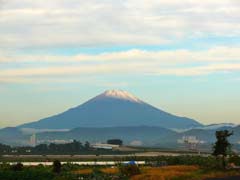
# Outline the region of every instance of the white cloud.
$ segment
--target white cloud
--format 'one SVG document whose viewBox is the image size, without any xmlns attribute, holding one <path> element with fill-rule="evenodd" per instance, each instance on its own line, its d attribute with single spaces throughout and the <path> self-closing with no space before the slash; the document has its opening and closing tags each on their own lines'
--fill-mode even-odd
<svg viewBox="0 0 240 180">
<path fill-rule="evenodd" d="M 173 50 L 151 51 L 135 49 L 119 52 L 109 52 L 97 54 L 80 54 L 67 56 L 57 55 L 27 55 L 15 56 L 7 54 L 0 56 L 0 63 L 2 67 L 7 66 L 7 68 L 2 68 L 0 72 L 0 82 L 30 82 L 36 79 L 50 79 L 48 80 L 60 79 L 64 77 L 70 81 L 76 76 L 90 76 L 127 74 L 156 75 L 196 76 L 205 75 L 213 73 L 240 72 L 240 55 L 239 57 L 240 47 L 215 47 L 209 49 L 196 51 L 186 50 Z"/>
<path fill-rule="evenodd" d="M 206 36 L 210 35 L 227 36 L 240 36 L 240 27 L 239 23 L 240 15 L 240 4 L 238 0 L 224 0 L 218 1 L 214 0 L 208 1 L 184 0 L 173 0 L 169 1 L 165 0 L 126 0 L 122 1 L 108 0 L 101 1 L 95 0 L 84 1 L 82 0 L 53 0 L 49 1 L 45 0 L 40 1 L 24 0 L 7 0 L 0 11 L 0 30 L 1 48 L 44 47 L 73 46 L 90 46 L 113 45 L 145 45 L 164 44 L 180 40 L 194 36 Z"/>
<path fill-rule="evenodd" d="M 151 51 L 135 49 L 119 52 L 104 52 L 97 54 L 56 55 L 42 54 L 28 54 L 28 50 L 32 48 L 38 48 L 79 47 L 106 47 L 120 45 L 147 45 L 168 44 L 174 42 L 180 42 L 186 39 L 196 37 L 207 37 L 212 35 L 222 37 L 240 37 L 240 5 L 239 0 L 215 0 L 207 1 L 185 0 L 173 0 L 169 1 L 165 0 L 125 0 L 121 1 L 109 0 L 91 0 L 87 1 L 79 0 L 53 0 L 49 1 L 45 0 L 40 1 L 26 0 L 6 0 L 0 2 L 0 71 L 0 82 L 32 82 L 32 80 L 37 78 L 50 79 L 50 77 L 58 79 L 64 76 L 109 74 L 107 75 L 126 73 L 132 74 L 171 75 L 177 75 L 181 76 L 190 75 L 202 75 L 219 72 L 226 72 L 239 71 L 240 55 L 239 57 L 240 48 L 229 45 L 229 42 L 221 47 L 214 47 L 204 50 L 188 50 L 184 49 Z M 26 48 L 23 53 L 12 53 L 12 50 L 19 52 L 22 48 Z"/>
<path fill-rule="evenodd" d="M 41 54 L 27 55 L 13 55 L 5 53 L 6 54 L 0 52 L 0 63 L 8 62 L 20 63 L 53 63 L 57 64 L 68 63 L 87 62 L 98 63 L 111 62 L 126 63 L 146 61 L 148 63 L 154 63 L 170 65 L 175 64 L 191 63 L 214 62 L 240 62 L 240 57 L 239 53 L 240 51 L 240 47 L 228 47 L 220 46 L 204 50 L 188 50 L 184 49 L 170 50 L 148 51 L 147 50 L 133 49 L 124 51 L 116 52 L 104 52 L 97 54 L 87 54 L 65 55 L 45 55 Z"/>
<path fill-rule="evenodd" d="M 195 67 L 164 67 L 154 64 L 139 63 L 141 64 L 112 64 L 92 66 L 85 65 L 81 66 L 71 67 L 73 66 L 59 67 L 40 68 L 36 68 L 16 69 L 4 70 L 0 72 L 0 82 L 28 82 L 35 81 L 39 79 L 44 79 L 48 80 L 49 79 L 54 81 L 57 79 L 67 79 L 71 80 L 79 76 L 85 76 L 87 79 L 89 75 L 90 76 L 109 75 L 127 74 L 132 75 L 132 74 L 151 75 L 165 75 L 188 76 L 194 76 L 205 75 L 218 72 L 224 73 L 235 72 L 240 72 L 240 63 L 234 64 L 213 64 Z"/>
</svg>

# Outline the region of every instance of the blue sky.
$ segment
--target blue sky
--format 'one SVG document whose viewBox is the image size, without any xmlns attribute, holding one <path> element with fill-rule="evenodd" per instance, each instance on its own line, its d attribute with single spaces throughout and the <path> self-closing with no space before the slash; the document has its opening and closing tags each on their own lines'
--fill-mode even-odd
<svg viewBox="0 0 240 180">
<path fill-rule="evenodd" d="M 53 115 L 80 104 L 107 89 L 121 89 L 129 91 L 145 101 L 159 108 L 178 115 L 193 118 L 205 124 L 225 122 L 240 123 L 238 108 L 240 104 L 240 13 L 240 2 L 236 0 L 215 0 L 201 2 L 193 0 L 172 1 L 162 0 L 125 0 L 121 1 L 105 0 L 101 1 L 95 0 L 84 1 L 80 0 L 53 0 L 49 1 L 17 0 L 0 1 L 0 108 L 0 127 L 11 126 Z"/>
</svg>

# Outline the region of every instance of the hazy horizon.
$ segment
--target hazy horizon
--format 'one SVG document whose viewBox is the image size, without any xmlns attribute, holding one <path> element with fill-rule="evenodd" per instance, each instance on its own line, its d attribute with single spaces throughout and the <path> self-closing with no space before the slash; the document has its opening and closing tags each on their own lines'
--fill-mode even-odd
<svg viewBox="0 0 240 180">
<path fill-rule="evenodd" d="M 240 4 L 239 0 L 229 0 L 202 2 L 190 0 L 177 1 L 173 0 L 150 1 L 140 0 L 109 1 L 53 0 L 49 1 L 13 0 L 0 0 L 0 127 L 15 126 L 27 122 L 32 122 L 53 115 L 58 114 L 68 109 L 79 105 L 108 89 L 120 89 L 128 91 L 144 101 L 158 108 L 173 114 L 192 118 L 204 124 L 221 123 L 231 123 L 240 124 L 239 112 L 240 100 Z"/>
</svg>

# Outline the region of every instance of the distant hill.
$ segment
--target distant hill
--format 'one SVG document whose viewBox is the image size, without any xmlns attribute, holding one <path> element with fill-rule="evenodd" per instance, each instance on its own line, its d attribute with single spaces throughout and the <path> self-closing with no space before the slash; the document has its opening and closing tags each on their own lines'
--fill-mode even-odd
<svg viewBox="0 0 240 180">
<path fill-rule="evenodd" d="M 25 144 L 25 143 L 28 138 L 28 136 L 25 136 L 21 131 L 21 130 L 15 127 L 9 127 L 1 129 L 0 130 L 0 143 L 2 143 L 12 145 L 21 145 Z"/>
<path fill-rule="evenodd" d="M 127 144 L 131 144 L 131 142 L 136 141 L 140 141 L 145 145 L 149 145 L 151 146 L 159 142 L 161 142 L 167 145 L 173 144 L 177 141 L 173 139 L 173 143 L 168 137 L 172 137 L 176 135 L 176 132 L 172 131 L 171 130 L 159 127 L 138 126 L 136 127 L 118 127 L 96 128 L 77 128 L 67 132 L 49 132 L 41 133 L 37 134 L 38 139 L 45 140 L 49 140 L 60 139 L 64 140 L 75 139 L 79 140 L 83 142 L 87 141 L 94 142 L 105 142 L 107 141 L 105 140 L 117 138 L 115 139 L 121 139 Z"/>
<path fill-rule="evenodd" d="M 197 127 L 202 127 L 202 124 L 194 120 L 189 118 L 176 116 L 156 108 L 146 103 L 129 93 L 125 91 L 115 90 L 110 90 L 101 94 L 81 105 L 74 108 L 68 110 L 60 114 L 46 118 L 42 119 L 38 121 L 21 125 L 20 128 L 50 129 L 71 129 L 81 127 L 103 127 L 144 126 L 155 126 L 167 128 L 181 129 L 185 129 Z"/>
<path fill-rule="evenodd" d="M 225 128 L 221 127 L 217 129 L 193 129 L 183 132 L 176 132 L 169 129 L 164 128 L 160 127 L 140 126 L 134 127 L 107 127 L 103 128 L 99 127 L 95 128 L 90 127 L 82 128 L 76 128 L 68 131 L 48 132 L 39 132 L 36 134 L 38 141 L 42 143 L 47 142 L 51 142 L 57 140 L 71 140 L 75 139 L 83 142 L 87 141 L 91 142 L 105 142 L 109 139 L 119 138 L 123 140 L 125 144 L 129 145 L 140 144 L 144 146 L 155 146 L 167 148 L 176 148 L 184 145 L 178 144 L 178 140 L 183 138 L 185 136 L 195 136 L 197 139 L 205 142 L 204 146 L 206 146 L 211 150 L 212 144 L 216 141 L 215 134 L 216 130 L 222 130 L 227 129 L 234 132 L 234 135 L 229 138 L 230 142 L 234 144 L 233 148 L 237 148 L 240 149 L 239 141 L 240 139 L 240 126 L 232 127 L 227 127 Z M 32 134 L 27 134 L 23 133 L 20 129 L 16 128 L 5 128 L 0 130 L 0 143 L 12 145 L 25 145 L 29 143 L 29 139 Z"/>
<path fill-rule="evenodd" d="M 233 131 L 234 134 L 233 135 L 229 137 L 229 141 L 230 139 L 231 143 L 238 144 L 240 141 L 240 126 L 232 126 L 234 127 L 228 126 L 219 126 L 221 125 L 215 127 L 219 127 L 215 129 L 192 129 L 188 131 L 177 134 L 177 136 L 194 136 L 201 140 L 202 140 L 209 143 L 214 143 L 216 141 L 215 132 L 221 130 L 226 130 Z"/>
</svg>

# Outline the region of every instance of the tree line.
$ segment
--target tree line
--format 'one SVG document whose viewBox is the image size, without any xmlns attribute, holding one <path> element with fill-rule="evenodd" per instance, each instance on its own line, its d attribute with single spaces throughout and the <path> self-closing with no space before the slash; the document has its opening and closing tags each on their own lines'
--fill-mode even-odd
<svg viewBox="0 0 240 180">
<path fill-rule="evenodd" d="M 79 141 L 73 140 L 74 141 L 69 143 L 63 144 L 57 144 L 53 143 L 47 144 L 40 144 L 34 147 L 29 146 L 17 147 L 12 147 L 4 144 L 0 144 L 0 153 L 3 154 L 24 154 L 28 153 L 33 154 L 46 154 L 44 153 L 53 154 L 60 154 L 58 153 L 64 154 L 84 152 L 93 151 L 93 150 L 90 146 L 90 144 L 87 140 L 84 144 Z"/>
</svg>

